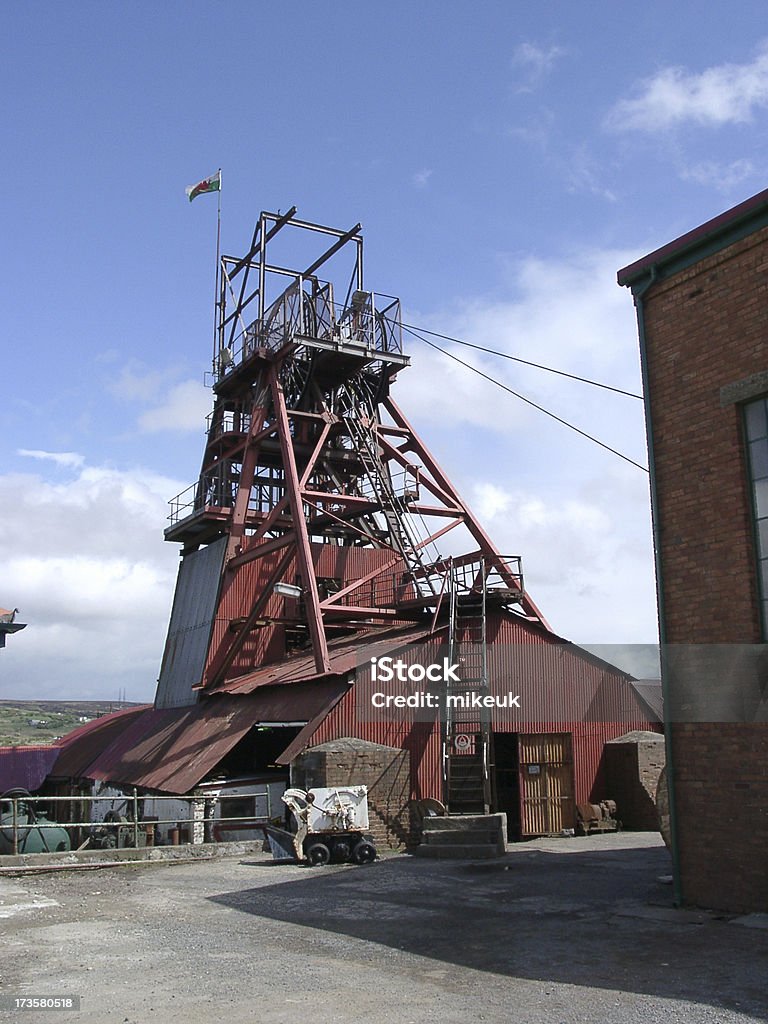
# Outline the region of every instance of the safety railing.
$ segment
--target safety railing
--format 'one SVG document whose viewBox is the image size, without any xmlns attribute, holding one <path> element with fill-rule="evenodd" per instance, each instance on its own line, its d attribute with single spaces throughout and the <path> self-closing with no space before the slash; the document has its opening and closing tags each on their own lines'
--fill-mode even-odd
<svg viewBox="0 0 768 1024">
<path fill-rule="evenodd" d="M 217 359 L 216 368 L 219 378 L 225 377 L 260 348 L 275 351 L 294 340 L 319 340 L 359 346 L 372 352 L 403 354 L 400 299 L 382 293 L 354 292 L 347 306 L 343 307 L 331 301 L 327 288 L 312 288 L 316 281 L 299 277 L 265 312 L 262 320 L 255 320 L 233 336 L 226 346 L 221 347 Z"/>
<path fill-rule="evenodd" d="M 196 507 L 195 497 L 198 485 L 196 482 L 169 500 L 169 507 L 170 511 L 167 517 L 171 524 L 174 524 L 190 515 L 195 511 Z"/>
<path fill-rule="evenodd" d="M 486 592 L 523 591 L 522 561 L 519 556 L 500 556 L 475 557 L 469 560 L 455 559 L 453 563 L 453 580 L 458 592 L 466 592 L 482 589 L 483 577 Z"/>
<path fill-rule="evenodd" d="M 53 796 L 7 795 L 0 797 L 0 856 L 30 852 L 62 852 L 63 832 L 68 836 L 63 849 L 71 849 L 73 837 L 77 844 L 76 849 L 130 847 L 161 845 L 197 844 L 207 841 L 215 830 L 225 831 L 234 826 L 249 826 L 258 831 L 271 822 L 285 818 L 282 804 L 276 816 L 269 785 L 260 790 L 229 796 L 200 794 L 175 796 L 140 794 L 135 788 L 129 796 L 97 796 L 75 795 Z M 63 820 L 50 819 L 47 813 L 52 804 L 80 805 L 85 804 L 111 805 L 102 818 L 67 817 Z M 250 800 L 266 801 L 266 813 L 224 817 L 211 813 L 219 802 Z M 169 817 L 145 814 L 144 806 L 148 802 L 156 810 L 156 805 L 185 803 L 190 805 L 190 816 L 174 814 Z M 30 851 L 25 849 L 33 832 L 46 849 Z M 160 826 L 168 826 L 168 839 L 158 842 Z"/>
<path fill-rule="evenodd" d="M 361 578 L 359 583 L 355 580 L 350 580 L 344 583 L 344 593 L 333 599 L 333 604 L 342 607 L 392 608 L 415 595 L 413 583 L 407 573 L 386 572 L 369 579 Z"/>
</svg>

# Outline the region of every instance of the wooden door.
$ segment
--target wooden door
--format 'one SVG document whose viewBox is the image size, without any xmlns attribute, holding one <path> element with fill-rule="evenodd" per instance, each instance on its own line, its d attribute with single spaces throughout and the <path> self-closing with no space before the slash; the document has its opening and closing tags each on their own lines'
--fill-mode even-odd
<svg viewBox="0 0 768 1024">
<path fill-rule="evenodd" d="M 521 836 L 530 836 L 558 834 L 564 830 L 575 828 L 575 801 L 571 736 L 567 733 L 546 733 L 542 734 L 520 734 L 518 738 L 521 812 Z"/>
</svg>

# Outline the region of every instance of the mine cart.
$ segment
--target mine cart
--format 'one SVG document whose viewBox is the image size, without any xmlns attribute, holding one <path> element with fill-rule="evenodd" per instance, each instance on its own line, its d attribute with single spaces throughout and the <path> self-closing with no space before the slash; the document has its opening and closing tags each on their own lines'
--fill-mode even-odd
<svg viewBox="0 0 768 1024">
<path fill-rule="evenodd" d="M 294 834 L 268 825 L 266 830 L 271 850 L 275 859 L 289 858 L 313 866 L 349 862 L 366 865 L 376 859 L 377 853 L 373 837 L 366 833 L 369 827 L 367 800 L 367 788 L 363 786 L 312 789 L 307 792 L 300 789 L 287 789 L 282 798 L 295 819 L 296 829 Z"/>
</svg>

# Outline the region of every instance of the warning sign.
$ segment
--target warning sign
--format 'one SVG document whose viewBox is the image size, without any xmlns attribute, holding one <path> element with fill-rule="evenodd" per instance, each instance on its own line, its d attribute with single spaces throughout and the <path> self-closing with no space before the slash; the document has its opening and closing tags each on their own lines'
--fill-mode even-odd
<svg viewBox="0 0 768 1024">
<path fill-rule="evenodd" d="M 456 754 L 473 754 L 475 751 L 475 743 L 474 736 L 463 733 L 455 734 L 454 741 L 454 746 Z"/>
</svg>

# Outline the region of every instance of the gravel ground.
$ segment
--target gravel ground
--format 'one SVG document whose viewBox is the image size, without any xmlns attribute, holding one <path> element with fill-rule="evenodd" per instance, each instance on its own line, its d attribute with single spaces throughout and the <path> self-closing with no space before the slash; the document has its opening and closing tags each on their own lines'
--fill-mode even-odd
<svg viewBox="0 0 768 1024">
<path fill-rule="evenodd" d="M 366 867 L 340 866 L 315 869 L 275 864 L 262 854 L 188 864 L 132 864 L 95 870 L 0 878 L 0 926 L 3 934 L 0 993 L 4 995 L 79 995 L 81 1011 L 7 1012 L 3 1019 L 81 1022 L 239 1022 L 365 1024 L 500 1022 L 520 1024 L 676 1024 L 741 1024 L 768 1019 L 768 929 L 742 927 L 723 916 L 671 908 L 670 859 L 658 836 L 626 833 L 577 839 L 541 840 L 513 846 L 505 859 L 491 862 L 432 861 L 393 855 Z"/>
</svg>

